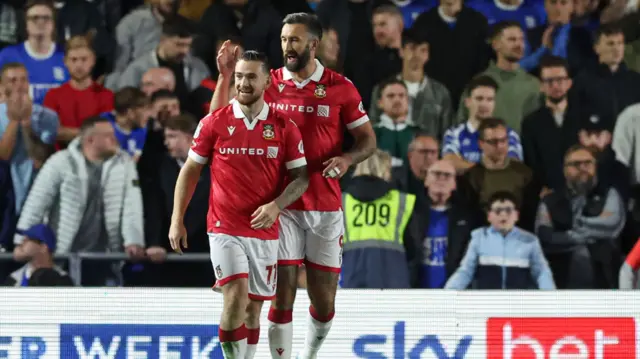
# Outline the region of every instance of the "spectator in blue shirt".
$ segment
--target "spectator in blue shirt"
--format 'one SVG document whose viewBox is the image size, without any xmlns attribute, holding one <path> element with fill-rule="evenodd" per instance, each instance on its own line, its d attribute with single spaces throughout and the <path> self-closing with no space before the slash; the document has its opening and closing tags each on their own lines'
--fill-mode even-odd
<svg viewBox="0 0 640 359">
<path fill-rule="evenodd" d="M 55 10 L 51 1 L 43 0 L 32 0 L 27 3 L 26 10 L 26 23 L 27 41 L 14 45 L 6 47 L 0 51 L 0 66 L 14 62 L 22 63 L 29 73 L 31 99 L 37 104 L 42 104 L 46 93 L 51 88 L 58 87 L 70 78 L 64 64 L 64 51 L 56 45 L 54 32 L 55 26 Z"/>
<path fill-rule="evenodd" d="M 478 129 L 481 122 L 485 119 L 493 116 L 495 105 L 495 98 L 498 87 L 497 83 L 490 76 L 479 76 L 471 81 L 468 85 L 467 92 L 469 95 L 464 102 L 469 111 L 469 117 L 466 122 L 453 127 L 447 130 L 444 135 L 442 153 L 443 158 L 450 161 L 454 166 L 458 172 L 464 172 L 480 161 L 482 156 L 482 152 L 479 145 L 479 136 Z M 510 128 L 507 129 L 508 141 L 508 156 L 522 161 L 523 157 L 522 148 L 518 134 Z"/>
<path fill-rule="evenodd" d="M 148 97 L 140 90 L 133 87 L 126 87 L 115 93 L 114 98 L 114 111 L 102 114 L 101 117 L 107 118 L 112 124 L 114 128 L 116 138 L 120 146 L 123 150 L 131 155 L 136 162 L 141 156 L 147 134 L 146 128 L 148 111 Z"/>
<path fill-rule="evenodd" d="M 475 289 L 528 289 L 535 288 L 553 290 L 555 286 L 553 276 L 538 239 L 534 234 L 514 226 L 519 217 L 515 196 L 508 192 L 496 192 L 489 202 L 488 215 L 489 227 L 481 227 L 472 232 L 470 244 L 460 266 L 446 284 L 444 289 L 466 289 L 473 280 Z"/>
<path fill-rule="evenodd" d="M 52 153 L 59 126 L 59 122 L 56 113 L 37 104 L 33 103 L 28 93 L 29 89 L 28 73 L 24 65 L 19 63 L 6 63 L 0 71 L 0 80 L 7 99 L 6 103 L 0 104 L 0 160 L 9 161 L 15 197 L 16 214 L 18 215 L 25 200 L 33 179 L 44 162 Z"/>
</svg>

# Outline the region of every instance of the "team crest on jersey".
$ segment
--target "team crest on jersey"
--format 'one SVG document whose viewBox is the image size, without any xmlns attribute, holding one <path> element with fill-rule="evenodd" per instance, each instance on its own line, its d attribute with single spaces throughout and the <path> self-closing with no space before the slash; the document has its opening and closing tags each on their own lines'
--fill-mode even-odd
<svg viewBox="0 0 640 359">
<path fill-rule="evenodd" d="M 326 97 L 326 93 L 325 86 L 321 84 L 317 84 L 316 88 L 314 92 L 315 97 L 319 98 L 323 98 Z"/>
<path fill-rule="evenodd" d="M 275 138 L 275 134 L 273 125 L 269 124 L 265 124 L 263 128 L 263 138 L 267 140 L 271 140 Z"/>
<path fill-rule="evenodd" d="M 53 74 L 54 78 L 58 81 L 64 81 L 65 77 L 65 72 L 63 68 L 62 67 L 54 66 L 53 69 Z"/>
<path fill-rule="evenodd" d="M 282 92 L 285 87 L 285 84 L 281 83 L 279 85 L 278 83 L 278 88 L 279 92 Z"/>
</svg>

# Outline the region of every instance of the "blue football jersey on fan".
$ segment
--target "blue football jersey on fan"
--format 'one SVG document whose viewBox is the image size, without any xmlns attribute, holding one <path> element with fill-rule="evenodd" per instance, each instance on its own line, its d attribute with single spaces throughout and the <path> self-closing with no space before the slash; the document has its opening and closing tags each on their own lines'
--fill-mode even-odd
<svg viewBox="0 0 640 359">
<path fill-rule="evenodd" d="M 146 128 L 136 128 L 130 131 L 123 130 L 117 125 L 116 121 L 115 114 L 111 112 L 107 112 L 100 115 L 100 116 L 109 120 L 112 124 L 114 128 L 116 138 L 121 148 L 132 156 L 141 154 L 145 143 L 147 133 Z"/>
<path fill-rule="evenodd" d="M 446 282 L 447 277 L 446 268 L 447 246 L 449 219 L 447 209 L 435 209 L 431 208 L 429 214 L 429 225 L 426 231 L 423 243 L 423 249 L 424 253 L 423 258 L 421 278 L 421 288 L 443 288 Z"/>
<path fill-rule="evenodd" d="M 467 6 L 483 14 L 487 18 L 489 26 L 502 21 L 515 21 L 521 24 L 524 31 L 546 24 L 546 11 L 545 13 L 543 2 L 524 2 L 520 5 L 516 6 L 511 6 L 500 4 L 497 0 L 493 1 L 481 0 L 476 0 L 470 2 Z"/>
<path fill-rule="evenodd" d="M 69 76 L 66 68 L 64 64 L 64 53 L 55 45 L 50 53 L 45 55 L 36 54 L 29 48 L 26 42 L 6 47 L 0 51 L 0 67 L 8 63 L 13 62 L 22 63 L 28 72 L 30 85 L 30 93 L 33 103 L 42 104 L 45 96 L 48 90 L 59 86 L 68 80 Z"/>
<path fill-rule="evenodd" d="M 481 159 L 482 153 L 479 144 L 479 132 L 475 129 L 467 122 L 448 129 L 444 134 L 443 143 L 442 156 L 449 154 L 454 154 L 459 156 L 466 161 L 474 163 L 479 163 Z M 519 136 L 516 132 L 509 128 L 507 129 L 508 145 L 508 157 L 523 161 L 523 152 Z"/>
<path fill-rule="evenodd" d="M 437 6 L 438 4 L 438 0 L 392 0 L 395 5 L 400 9 L 403 15 L 404 25 L 405 28 L 410 28 L 415 20 L 420 14 L 429 10 Z"/>
</svg>

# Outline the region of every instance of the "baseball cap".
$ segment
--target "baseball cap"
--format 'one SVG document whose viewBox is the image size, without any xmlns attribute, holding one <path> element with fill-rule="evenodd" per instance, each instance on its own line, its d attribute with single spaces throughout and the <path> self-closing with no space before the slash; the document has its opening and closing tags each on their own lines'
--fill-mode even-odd
<svg viewBox="0 0 640 359">
<path fill-rule="evenodd" d="M 56 246 L 56 239 L 55 235 L 53 231 L 48 225 L 44 224 L 37 224 L 25 230 L 16 230 L 17 234 L 22 235 L 28 238 L 33 240 L 37 240 L 43 243 L 48 247 L 50 252 L 55 252 Z"/>
</svg>

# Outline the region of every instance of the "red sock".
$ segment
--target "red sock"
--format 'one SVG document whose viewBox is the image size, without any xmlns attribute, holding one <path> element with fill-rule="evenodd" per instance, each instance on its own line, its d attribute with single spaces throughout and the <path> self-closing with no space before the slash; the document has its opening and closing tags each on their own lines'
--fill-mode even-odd
<svg viewBox="0 0 640 359">
<path fill-rule="evenodd" d="M 257 345 L 259 341 L 260 335 L 260 329 L 259 327 L 257 328 L 247 328 L 247 333 L 248 333 L 247 337 L 247 341 L 248 345 Z"/>
<path fill-rule="evenodd" d="M 223 348 L 223 352 L 231 355 L 231 358 L 224 358 L 227 359 L 244 359 L 247 347 L 247 337 L 248 331 L 243 323 L 239 328 L 229 331 L 224 330 L 219 327 L 219 339 Z"/>
</svg>

